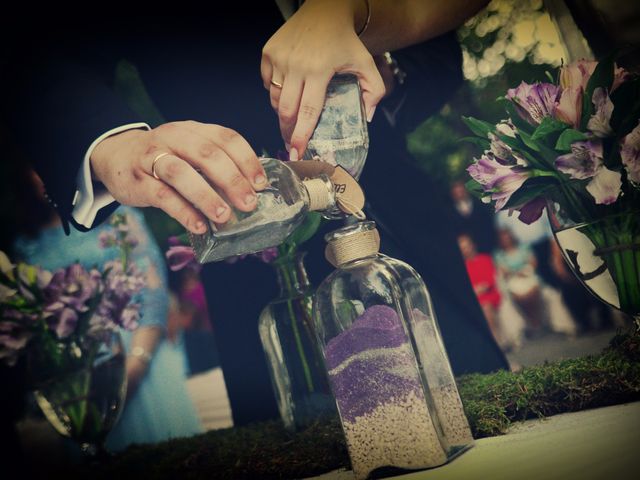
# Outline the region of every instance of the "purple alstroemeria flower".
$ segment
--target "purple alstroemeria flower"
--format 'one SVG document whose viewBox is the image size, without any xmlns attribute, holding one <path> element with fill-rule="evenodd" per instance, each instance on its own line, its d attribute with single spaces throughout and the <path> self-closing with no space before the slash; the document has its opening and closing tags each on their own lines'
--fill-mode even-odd
<svg viewBox="0 0 640 480">
<path fill-rule="evenodd" d="M 556 158 L 555 164 L 557 169 L 575 179 L 585 179 L 593 177 L 602 165 L 603 161 L 603 150 L 601 141 L 582 141 L 574 142 L 571 146 L 571 152 Z"/>
<path fill-rule="evenodd" d="M 497 160 L 504 164 L 508 164 L 511 163 L 512 153 L 512 149 L 503 141 L 499 137 L 492 133 L 489 133 L 490 147 L 490 151 Z"/>
<path fill-rule="evenodd" d="M 622 139 L 620 151 L 622 162 L 627 173 L 627 177 L 632 184 L 636 186 L 640 186 L 640 121 L 639 124 L 628 134 Z"/>
<path fill-rule="evenodd" d="M 272 247 L 264 250 L 255 254 L 259 259 L 265 263 L 270 263 L 275 260 L 278 256 L 278 251 L 277 247 Z"/>
<path fill-rule="evenodd" d="M 633 77 L 630 72 L 621 67 L 615 65 L 614 72 L 614 77 L 611 89 L 611 92 L 614 92 L 620 85 Z"/>
<path fill-rule="evenodd" d="M 127 329 L 134 328 L 137 323 L 134 310 L 138 308 L 130 303 L 134 296 L 140 292 L 145 285 L 145 280 L 143 275 L 134 264 L 130 265 L 125 272 L 121 262 L 117 261 L 105 263 L 105 267 L 108 271 L 105 281 L 104 291 L 94 315 L 90 322 L 93 329 L 108 328 L 114 324 Z"/>
<path fill-rule="evenodd" d="M 501 120 L 496 126 L 496 131 L 501 134 L 512 138 L 516 137 L 517 130 L 510 118 L 505 120 Z"/>
<path fill-rule="evenodd" d="M 558 97 L 559 87 L 549 83 L 537 83 L 532 85 L 522 82 L 519 86 L 513 89 L 507 91 L 506 98 L 513 102 L 519 115 L 526 121 L 535 126 L 540 124 L 543 118 L 552 115 Z"/>
<path fill-rule="evenodd" d="M 99 235 L 99 242 L 101 248 L 107 248 L 112 247 L 116 245 L 116 236 L 114 231 L 111 229 L 106 231 L 102 231 Z"/>
<path fill-rule="evenodd" d="M 183 245 L 170 246 L 165 255 L 167 259 L 168 264 L 171 271 L 177 271 L 189 266 L 194 266 L 198 264 L 192 247 Z"/>
<path fill-rule="evenodd" d="M 622 184 L 621 179 L 621 174 L 610 170 L 603 166 L 599 170 L 586 187 L 586 189 L 594 198 L 596 204 L 601 204 L 608 205 L 614 203 L 618 198 L 621 192 L 621 188 Z"/>
<path fill-rule="evenodd" d="M 501 163 L 489 154 L 485 154 L 466 169 L 472 178 L 482 185 L 484 190 L 490 199 L 496 202 L 495 207 L 496 211 L 501 210 L 508 201 L 513 193 L 519 189 L 522 185 L 531 175 L 531 173 L 516 166 L 509 166 Z"/>
<path fill-rule="evenodd" d="M 75 330 L 79 319 L 77 311 L 73 310 L 72 308 L 64 307 L 57 316 L 55 324 L 52 325 L 55 332 L 59 339 L 63 339 L 67 337 L 72 334 Z"/>
<path fill-rule="evenodd" d="M 528 225 L 532 224 L 536 221 L 541 217 L 545 207 L 547 203 L 546 199 L 542 197 L 537 197 L 530 201 L 521 207 L 517 209 L 519 212 L 519 220 Z"/>
<path fill-rule="evenodd" d="M 553 111 L 553 117 L 572 126 L 574 128 L 579 128 L 582 111 L 582 104 L 583 92 L 582 87 L 570 87 L 563 89 Z"/>
<path fill-rule="evenodd" d="M 64 269 L 60 269 L 54 273 L 47 287 L 43 289 L 44 305 L 43 312 L 49 326 L 60 338 L 64 338 L 73 332 L 77 323 L 80 314 L 89 310 L 88 302 L 100 293 L 101 281 L 101 273 L 94 269 L 88 271 L 79 264 L 74 264 Z"/>
<path fill-rule="evenodd" d="M 127 330 L 135 330 L 138 326 L 140 318 L 140 304 L 130 304 L 122 311 L 121 320 L 121 325 Z"/>
<path fill-rule="evenodd" d="M 586 88 L 588 81 L 597 65 L 596 61 L 580 59 L 567 65 L 562 66 L 560 70 L 560 84 L 563 89 L 570 88 L 578 88 L 584 90 Z"/>
<path fill-rule="evenodd" d="M 590 118 L 588 122 L 587 127 L 595 136 L 603 138 L 612 135 L 613 131 L 610 125 L 610 121 L 614 106 L 607 93 L 606 89 L 599 87 L 594 90 L 592 99 L 595 109 L 595 113 Z"/>
</svg>

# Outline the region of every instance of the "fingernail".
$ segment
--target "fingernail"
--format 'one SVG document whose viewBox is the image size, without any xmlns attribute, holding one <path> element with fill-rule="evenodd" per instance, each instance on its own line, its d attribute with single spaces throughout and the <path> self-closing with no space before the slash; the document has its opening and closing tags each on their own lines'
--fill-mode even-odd
<svg viewBox="0 0 640 480">
<path fill-rule="evenodd" d="M 285 148 L 287 152 L 289 152 L 291 147 L 291 145 L 289 143 L 285 142 Z"/>
<path fill-rule="evenodd" d="M 295 147 L 291 147 L 289 153 L 289 157 L 290 161 L 298 161 L 298 152 L 296 148 Z"/>
<path fill-rule="evenodd" d="M 370 110 L 367 116 L 367 122 L 370 123 L 371 123 L 372 120 L 376 109 L 376 106 L 373 106 Z"/>
<path fill-rule="evenodd" d="M 256 199 L 256 196 L 253 194 L 248 194 L 244 197 L 244 201 L 245 205 L 250 205 L 254 203 Z"/>
<path fill-rule="evenodd" d="M 261 185 L 265 183 L 266 183 L 266 177 L 262 174 L 258 174 L 254 179 L 255 184 L 257 185 Z"/>
<path fill-rule="evenodd" d="M 216 216 L 219 217 L 220 217 L 226 212 L 227 208 L 228 207 L 222 206 L 218 206 L 216 209 Z"/>
<path fill-rule="evenodd" d="M 195 228 L 196 232 L 200 233 L 204 233 L 206 227 L 203 221 L 197 221 L 195 225 Z"/>
</svg>

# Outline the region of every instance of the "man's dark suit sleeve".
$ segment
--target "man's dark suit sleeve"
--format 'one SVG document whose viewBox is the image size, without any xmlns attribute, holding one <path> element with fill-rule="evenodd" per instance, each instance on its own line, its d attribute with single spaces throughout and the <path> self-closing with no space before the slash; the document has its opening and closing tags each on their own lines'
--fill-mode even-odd
<svg viewBox="0 0 640 480">
<path fill-rule="evenodd" d="M 72 203 L 76 189 L 76 177 L 88 148 L 95 139 L 106 132 L 118 126 L 142 121 L 107 85 L 108 79 L 100 75 L 102 71 L 114 70 L 114 65 L 108 62 L 99 68 L 81 60 L 85 57 L 91 58 L 92 52 L 90 47 L 85 47 L 85 51 L 81 52 L 47 48 L 15 52 L 10 67 L 13 73 L 12 78 L 4 91 L 10 93 L 6 103 L 5 120 L 17 145 L 26 155 L 44 182 L 49 200 L 57 208 L 66 230 L 72 219 Z M 101 213 L 101 217 L 113 210 L 106 207 Z"/>
</svg>

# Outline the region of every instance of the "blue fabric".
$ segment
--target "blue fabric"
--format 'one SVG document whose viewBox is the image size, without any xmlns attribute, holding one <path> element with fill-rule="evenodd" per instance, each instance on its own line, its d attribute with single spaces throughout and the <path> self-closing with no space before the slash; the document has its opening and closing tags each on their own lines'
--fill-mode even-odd
<svg viewBox="0 0 640 480">
<path fill-rule="evenodd" d="M 175 345 L 163 338 L 159 343 L 146 375 L 134 395 L 126 404 L 121 418 L 108 437 L 106 444 L 109 450 L 118 451 L 133 443 L 153 443 L 176 437 L 190 436 L 202 431 L 197 414 L 185 387 L 187 365 L 183 340 L 178 341 Z M 71 230 L 70 236 L 66 236 L 61 226 L 45 229 L 35 238 L 20 237 L 16 240 L 15 249 L 20 258 L 29 263 L 39 265 L 48 270 L 56 270 L 77 262 L 88 268 L 116 258 L 118 254 L 117 248 L 100 248 L 99 234 L 109 230 L 111 226 L 106 222 L 86 233 Z M 151 286 L 144 289 L 139 300 L 142 304 L 140 326 L 166 326 L 169 306 L 166 265 L 163 257 L 145 225 L 143 215 L 135 209 L 121 206 L 116 213 L 126 214 L 131 232 L 139 242 L 131 257 L 143 271 L 150 273 L 148 282 Z M 129 351 L 134 332 L 120 330 L 127 351 Z"/>
</svg>

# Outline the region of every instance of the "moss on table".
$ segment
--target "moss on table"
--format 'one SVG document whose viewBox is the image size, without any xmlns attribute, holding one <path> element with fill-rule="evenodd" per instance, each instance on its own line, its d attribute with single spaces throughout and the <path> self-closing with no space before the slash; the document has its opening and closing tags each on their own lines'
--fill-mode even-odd
<svg viewBox="0 0 640 480">
<path fill-rule="evenodd" d="M 299 433 L 289 433 L 276 420 L 245 427 L 214 431 L 190 438 L 175 440 L 151 446 L 133 446 L 109 461 L 76 473 L 97 478 L 113 478 L 137 474 L 146 479 L 162 478 L 273 479 L 302 478 L 349 466 L 349 461 L 341 429 L 338 423 L 318 423 Z M 460 377 L 458 383 L 465 410 L 476 438 L 501 434 L 515 421 L 640 400 L 640 334 L 634 333 L 616 335 L 609 346 L 600 355 L 549 363 L 539 366 L 527 367 L 516 373 L 504 371 L 485 375 L 474 374 Z"/>
</svg>

